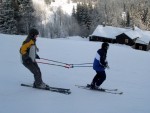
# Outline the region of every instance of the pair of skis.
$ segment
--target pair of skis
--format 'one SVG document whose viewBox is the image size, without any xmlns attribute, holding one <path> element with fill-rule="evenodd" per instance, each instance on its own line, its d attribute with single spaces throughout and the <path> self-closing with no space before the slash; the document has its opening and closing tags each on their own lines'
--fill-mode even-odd
<svg viewBox="0 0 150 113">
<path fill-rule="evenodd" d="M 109 89 L 103 88 L 91 89 L 90 85 L 88 83 L 87 86 L 78 85 L 74 85 L 77 86 L 79 88 L 85 89 L 93 91 L 98 91 L 106 93 L 115 94 L 120 94 L 120 95 L 124 93 L 120 91 L 117 90 L 119 89 Z M 61 88 L 55 87 L 50 87 L 46 89 L 40 89 L 42 90 L 46 90 L 54 92 L 56 92 L 69 95 L 70 93 L 71 95 L 71 93 L 70 89 Z M 25 84 L 21 84 L 21 86 L 30 87 L 34 88 L 33 85 Z"/>
<path fill-rule="evenodd" d="M 122 92 L 117 89 L 113 89 L 99 88 L 91 89 L 91 88 L 90 84 L 87 84 L 87 86 L 78 85 L 74 85 L 77 86 L 79 88 L 85 89 L 89 90 L 102 92 L 106 93 L 115 94 L 119 94 L 120 95 L 124 93 Z"/>
<path fill-rule="evenodd" d="M 55 87 L 49 87 L 45 89 L 41 89 L 42 90 L 45 90 L 53 92 L 56 92 L 69 95 L 70 93 L 71 95 L 71 93 L 70 89 L 61 88 Z M 30 87 L 34 88 L 33 86 L 34 85 L 25 84 L 21 84 L 21 86 Z M 40 89 L 39 87 L 34 89 Z"/>
</svg>

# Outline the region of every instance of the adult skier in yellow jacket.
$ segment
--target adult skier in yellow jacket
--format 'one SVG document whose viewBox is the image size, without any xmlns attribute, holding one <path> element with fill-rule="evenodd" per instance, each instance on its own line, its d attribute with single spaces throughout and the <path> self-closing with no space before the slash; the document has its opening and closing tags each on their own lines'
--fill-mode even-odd
<svg viewBox="0 0 150 113">
<path fill-rule="evenodd" d="M 34 80 L 33 87 L 37 88 L 41 88 L 45 89 L 49 87 L 49 86 L 44 83 L 42 79 L 42 75 L 39 67 L 35 59 L 40 59 L 40 58 L 37 54 L 38 49 L 36 45 L 36 40 L 37 38 L 39 33 L 38 30 L 34 29 L 31 29 L 29 32 L 28 36 L 27 37 L 23 43 L 20 49 L 21 57 L 23 65 L 32 72 L 34 76 Z"/>
</svg>

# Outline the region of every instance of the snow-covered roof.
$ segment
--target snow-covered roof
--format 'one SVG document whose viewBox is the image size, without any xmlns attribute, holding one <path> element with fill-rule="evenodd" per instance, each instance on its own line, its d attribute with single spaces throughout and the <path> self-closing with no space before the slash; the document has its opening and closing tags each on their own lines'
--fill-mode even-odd
<svg viewBox="0 0 150 113">
<path fill-rule="evenodd" d="M 132 39 L 139 38 L 137 37 L 141 38 L 142 37 L 142 33 L 141 35 L 138 31 L 134 30 L 130 30 L 130 31 L 125 32 L 126 35 Z"/>
<path fill-rule="evenodd" d="M 124 32 L 125 30 L 126 29 L 116 27 L 108 26 L 98 25 L 96 29 L 95 30 L 92 35 L 95 36 L 101 36 L 102 37 L 115 39 L 117 35 L 118 35 Z"/>
<path fill-rule="evenodd" d="M 143 31 L 143 38 L 142 36 L 141 40 L 147 43 L 149 43 L 150 41 L 150 31 Z"/>
<path fill-rule="evenodd" d="M 134 42 L 142 44 L 148 44 L 146 43 L 142 40 L 139 38 Z"/>
<path fill-rule="evenodd" d="M 144 31 L 135 26 L 134 29 L 133 31 L 133 29 L 129 29 L 128 27 L 128 29 L 115 27 L 111 26 L 108 26 L 98 25 L 94 32 L 93 32 L 92 36 L 98 36 L 108 38 L 116 39 L 116 35 L 117 36 L 123 33 L 130 37 L 132 39 L 138 38 L 137 42 L 139 39 L 140 41 L 141 42 L 149 43 L 150 39 L 150 31 Z"/>
<path fill-rule="evenodd" d="M 137 27 L 135 27 L 135 31 L 138 32 L 139 36 L 140 35 L 142 36 L 140 37 L 136 40 L 136 43 L 147 44 L 150 42 L 150 31 L 146 31 L 142 30 Z"/>
<path fill-rule="evenodd" d="M 147 38 L 143 37 L 145 38 L 141 37 L 143 38 L 139 38 L 134 42 L 144 44 L 149 44 L 150 40 L 150 38 Z"/>
</svg>

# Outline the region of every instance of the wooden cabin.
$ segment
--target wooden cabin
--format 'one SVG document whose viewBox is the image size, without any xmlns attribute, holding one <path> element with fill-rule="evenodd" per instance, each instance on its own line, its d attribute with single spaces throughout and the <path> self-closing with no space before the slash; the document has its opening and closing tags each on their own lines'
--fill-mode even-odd
<svg viewBox="0 0 150 113">
<path fill-rule="evenodd" d="M 135 42 L 135 44 L 133 46 L 134 49 L 146 51 L 150 50 L 150 39 L 148 40 L 149 42 L 146 42 L 146 40 L 143 40 L 146 38 L 138 38 Z"/>
<path fill-rule="evenodd" d="M 120 44 L 125 44 L 130 46 L 134 45 L 134 40 L 132 39 L 124 33 L 121 34 L 117 36 L 116 37 L 116 42 Z"/>
</svg>

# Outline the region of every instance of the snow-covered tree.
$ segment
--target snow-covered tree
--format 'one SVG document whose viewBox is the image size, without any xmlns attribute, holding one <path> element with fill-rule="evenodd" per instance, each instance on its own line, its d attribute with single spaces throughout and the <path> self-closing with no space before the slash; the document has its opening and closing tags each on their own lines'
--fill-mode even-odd
<svg viewBox="0 0 150 113">
<path fill-rule="evenodd" d="M 44 0 L 46 4 L 50 5 L 51 4 L 51 0 Z"/>
<path fill-rule="evenodd" d="M 16 34 L 17 32 L 17 23 L 14 17 L 15 17 L 15 13 L 12 0 L 7 0 L 3 1 L 0 5 L 1 5 L 0 8 L 1 9 L 0 12 L 0 32 L 10 34 Z"/>
<path fill-rule="evenodd" d="M 19 8 L 19 16 L 20 14 L 19 26 L 20 30 L 19 28 L 20 31 L 19 32 L 23 34 L 27 34 L 30 28 L 36 27 L 36 23 L 35 10 L 34 11 L 32 0 L 19 0 L 20 3 Z"/>
</svg>

